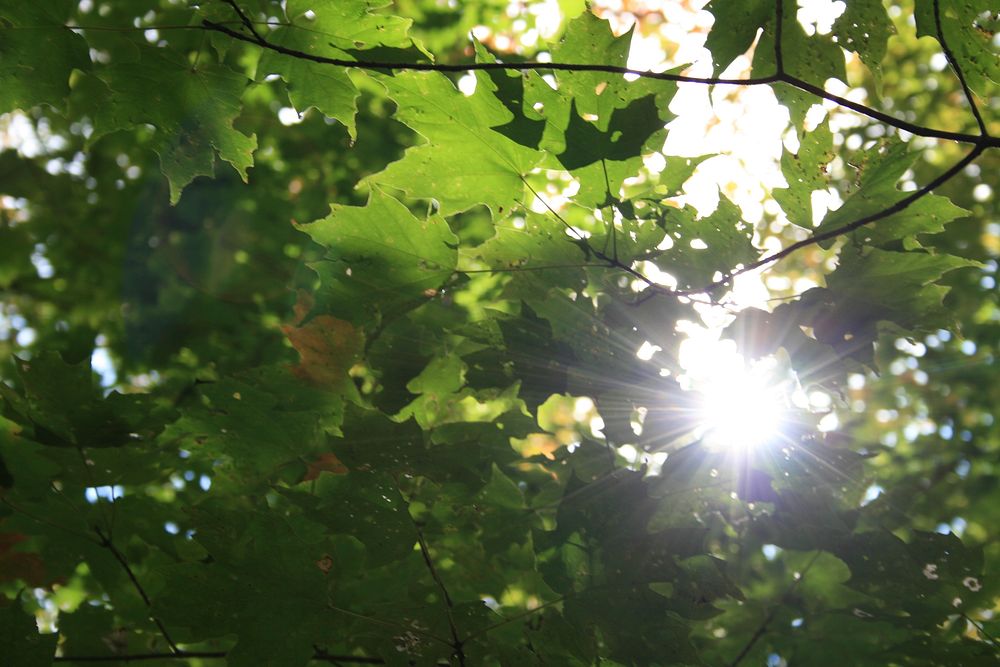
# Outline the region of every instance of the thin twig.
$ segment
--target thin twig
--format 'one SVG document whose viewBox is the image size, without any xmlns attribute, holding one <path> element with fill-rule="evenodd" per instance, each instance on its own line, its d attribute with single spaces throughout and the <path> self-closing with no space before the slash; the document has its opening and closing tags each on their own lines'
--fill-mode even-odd
<svg viewBox="0 0 1000 667">
<path fill-rule="evenodd" d="M 446 614 L 450 632 L 453 640 L 452 646 L 459 663 L 460 667 L 465 667 L 464 641 L 460 638 L 453 616 L 454 605 L 452 599 L 431 558 L 429 548 L 420 526 L 406 510 L 414 526 L 418 539 L 418 544 L 426 566 L 433 579 L 443 595 L 446 608 Z"/>
<path fill-rule="evenodd" d="M 232 8 L 242 23 L 250 32 L 254 36 L 258 42 L 265 42 L 264 38 L 258 33 L 254 24 L 238 4 L 233 0 L 221 0 Z"/>
<path fill-rule="evenodd" d="M 367 622 L 405 632 L 410 632 L 419 634 L 432 640 L 436 641 L 445 646 L 452 647 L 451 642 L 435 634 L 396 622 L 383 619 L 362 614 L 340 607 L 328 602 L 327 607 L 333 611 Z"/>
<path fill-rule="evenodd" d="M 150 653 L 97 656 L 56 656 L 53 662 L 91 663 L 120 662 L 135 662 L 159 660 L 186 660 L 195 658 L 217 660 L 225 660 L 229 653 L 225 651 L 189 651 L 183 650 L 175 653 Z M 318 650 L 310 659 L 317 662 L 369 665 L 381 665 L 386 663 L 383 659 L 374 657 L 329 654 Z"/>
<path fill-rule="evenodd" d="M 101 545 L 110 552 L 121 566 L 144 602 L 148 610 L 152 610 L 152 601 L 139 581 L 124 555 L 113 543 L 108 535 L 98 527 L 94 527 L 94 531 L 98 535 Z M 178 654 L 180 650 L 161 621 L 150 613 L 150 619 L 154 622 L 173 654 Z"/>
<path fill-rule="evenodd" d="M 751 650 L 762 636 L 766 633 L 769 626 L 774 619 L 778 611 L 796 589 L 805 577 L 822 552 L 816 551 L 804 568 L 789 586 L 769 612 L 748 641 L 730 664 L 729 667 L 737 667 Z"/>
<path fill-rule="evenodd" d="M 961 617 L 976 628 L 983 637 L 989 643 L 996 647 L 1000 647 L 1000 643 L 988 632 L 983 624 L 973 619 L 964 612 L 962 612 Z"/>
<path fill-rule="evenodd" d="M 947 44 L 944 34 L 940 14 L 939 0 L 933 0 L 933 8 L 937 38 L 947 59 L 960 83 L 966 98 L 980 130 L 980 132 L 984 137 L 989 134 L 986 125 L 978 107 L 972 92 L 968 85 L 963 72 L 954 54 Z"/>
<path fill-rule="evenodd" d="M 102 544 L 100 541 L 90 535 L 90 534 L 78 529 L 60 525 L 48 519 L 30 512 L 15 504 L 5 497 L 0 497 L 0 502 L 10 508 L 14 511 L 23 515 L 34 521 L 62 531 L 64 531 L 98 545 Z"/>
<path fill-rule="evenodd" d="M 696 293 L 709 292 L 730 282 L 734 277 L 780 260 L 805 247 L 836 238 L 867 225 L 902 211 L 951 179 L 977 158 L 987 147 L 984 143 L 980 143 L 961 160 L 923 187 L 893 204 L 873 214 L 863 217 L 839 227 L 806 238 L 729 273 L 721 279 L 702 288 L 674 292 L 675 295 L 685 296 Z"/>
<path fill-rule="evenodd" d="M 79 662 L 90 663 L 113 662 L 134 662 L 158 660 L 182 660 L 198 658 L 205 659 L 224 659 L 228 656 L 226 651 L 186 651 L 181 650 L 171 653 L 144 653 L 101 656 L 97 655 L 81 656 L 57 656 L 53 658 L 53 662 Z"/>
<path fill-rule="evenodd" d="M 586 244 L 589 252 L 599 259 L 607 263 L 609 267 L 619 269 L 626 272 L 645 283 L 650 289 L 657 293 L 669 296 L 676 296 L 680 293 L 656 283 L 639 271 L 615 258 L 610 256 L 587 243 L 585 238 L 580 235 L 530 184 L 522 176 L 522 180 L 532 193 L 555 218 L 559 221 L 579 240 Z"/>
<path fill-rule="evenodd" d="M 829 92 L 818 86 L 786 73 L 781 76 L 779 80 L 799 89 L 832 102 L 861 114 L 917 136 L 950 140 L 962 143 L 979 144 L 984 138 L 980 136 L 966 133 L 945 131 L 926 127 L 898 119 L 888 114 Z M 1000 147 L 1000 138 L 994 137 L 986 137 L 986 146 L 994 148 Z"/>
<path fill-rule="evenodd" d="M 564 602 L 573 593 L 571 593 L 540 605 L 536 607 L 506 618 L 491 625 L 471 633 L 466 637 L 466 641 L 479 636 L 484 635 L 495 629 L 509 624 L 525 618 L 554 605 Z"/>
</svg>

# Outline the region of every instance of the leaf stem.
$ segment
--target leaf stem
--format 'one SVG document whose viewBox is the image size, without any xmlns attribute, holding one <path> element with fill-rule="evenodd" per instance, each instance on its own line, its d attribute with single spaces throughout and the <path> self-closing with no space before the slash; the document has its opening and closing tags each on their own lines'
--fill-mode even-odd
<svg viewBox="0 0 1000 667">
<path fill-rule="evenodd" d="M 752 649 L 760 638 L 766 633 L 770 625 L 773 621 L 780 607 L 791 595 L 797 588 L 816 561 L 822 552 L 816 551 L 803 569 L 788 587 L 779 599 L 777 604 L 773 605 L 767 615 L 741 650 L 730 664 L 729 667 L 737 667 Z"/>
<path fill-rule="evenodd" d="M 151 613 L 152 601 L 132 569 L 123 553 L 113 544 L 109 535 L 105 534 L 99 527 L 94 527 L 94 531 L 99 537 L 101 545 L 109 551 L 125 572 L 147 608 Z M 150 618 L 157 627 L 173 654 L 178 654 L 180 650 L 161 621 L 150 613 Z"/>
<path fill-rule="evenodd" d="M 973 115 L 978 125 L 981 135 L 985 137 L 990 134 L 962 70 L 954 54 L 947 44 L 944 34 L 940 13 L 940 0 L 933 0 L 933 9 L 937 38 L 948 61 L 960 83 L 965 96 L 970 106 Z"/>
</svg>

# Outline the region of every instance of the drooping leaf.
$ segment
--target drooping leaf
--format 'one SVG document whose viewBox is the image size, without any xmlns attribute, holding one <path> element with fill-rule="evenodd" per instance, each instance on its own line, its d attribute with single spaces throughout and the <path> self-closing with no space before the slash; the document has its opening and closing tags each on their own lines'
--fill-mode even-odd
<svg viewBox="0 0 1000 667">
<path fill-rule="evenodd" d="M 257 145 L 256 135 L 245 134 L 234 128 L 233 122 L 240 112 L 240 100 L 247 82 L 245 77 L 224 66 L 207 64 L 196 68 L 171 59 L 152 48 L 144 48 L 138 61 L 117 63 L 101 70 L 98 75 L 85 77 L 73 92 L 78 112 L 90 116 L 94 123 L 93 140 L 114 131 L 149 124 L 157 129 L 154 145 L 163 172 L 169 180 L 171 203 L 177 203 L 185 186 L 197 177 L 214 175 L 215 154 L 233 166 L 246 182 Z"/>
</svg>

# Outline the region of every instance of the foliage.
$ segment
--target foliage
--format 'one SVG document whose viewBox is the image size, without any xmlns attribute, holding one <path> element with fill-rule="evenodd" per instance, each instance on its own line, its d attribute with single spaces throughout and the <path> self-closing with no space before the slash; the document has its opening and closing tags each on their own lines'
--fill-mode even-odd
<svg viewBox="0 0 1000 667">
<path fill-rule="evenodd" d="M 303 0 L 60 2 L 0 5 L 0 110 L 7 148 L 0 156 L 0 651 L 10 665 L 121 664 L 140 657 L 155 665 L 295 666 L 311 662 L 405 665 L 993 665 L 999 653 L 998 510 L 995 358 L 1000 341 L 997 265 L 998 82 L 995 7 L 981 0 L 917 0 L 914 7 L 850 0 L 827 30 L 811 26 L 791 2 L 715 0 L 693 17 L 713 16 L 708 69 L 670 60 L 654 72 L 628 71 L 637 40 L 670 33 L 655 11 L 624 32 L 627 16 L 578 3 Z M 682 360 L 686 330 L 720 313 L 746 360 L 769 358 L 800 397 L 767 443 L 711 442 Z M 764 211 L 755 217 L 724 183 L 714 211 L 695 204 L 695 181 L 719 172 L 730 146 L 677 156 L 664 148 L 681 129 L 682 96 L 700 94 L 720 112 L 731 97 L 771 90 L 789 117 L 775 158 L 786 183 L 759 195 Z M 762 268 L 771 292 L 767 308 L 734 308 L 732 288 Z M 843 202 L 828 211 L 819 194 Z"/>
</svg>

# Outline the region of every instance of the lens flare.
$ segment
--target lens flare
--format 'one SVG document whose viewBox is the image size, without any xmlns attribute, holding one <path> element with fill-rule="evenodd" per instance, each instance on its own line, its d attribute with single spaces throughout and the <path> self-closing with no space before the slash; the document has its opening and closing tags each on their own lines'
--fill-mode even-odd
<svg viewBox="0 0 1000 667">
<path fill-rule="evenodd" d="M 681 361 L 687 373 L 681 378 L 685 387 L 701 395 L 696 411 L 697 430 L 695 434 L 707 445 L 715 449 L 742 449 L 760 446 L 779 436 L 787 413 L 789 398 L 789 374 L 774 357 L 766 357 L 750 363 L 738 352 L 734 340 L 720 340 L 703 330 L 693 330 L 691 337 L 681 345 Z"/>
<path fill-rule="evenodd" d="M 774 438 L 780 430 L 785 410 L 783 393 L 779 387 L 771 383 L 770 374 L 747 369 L 740 364 L 723 377 L 719 377 L 702 389 L 703 397 L 699 418 L 706 444 L 719 448 L 743 448 L 759 446 Z"/>
</svg>

